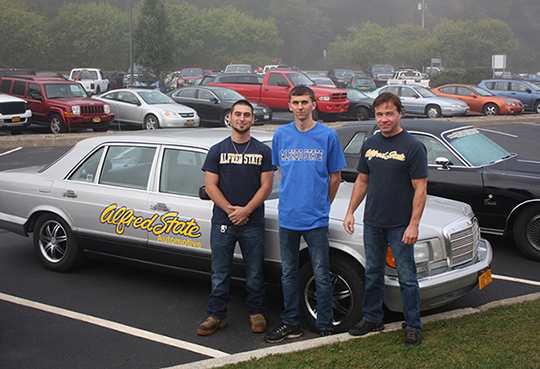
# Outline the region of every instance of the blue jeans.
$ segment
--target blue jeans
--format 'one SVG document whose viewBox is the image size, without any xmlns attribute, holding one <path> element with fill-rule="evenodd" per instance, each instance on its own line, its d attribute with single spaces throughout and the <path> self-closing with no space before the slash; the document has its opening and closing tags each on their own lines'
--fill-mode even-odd
<svg viewBox="0 0 540 369">
<path fill-rule="evenodd" d="M 279 230 L 280 246 L 282 263 L 282 276 L 281 278 L 284 302 L 284 309 L 281 315 L 283 323 L 290 325 L 300 325 L 299 303 L 301 294 L 301 289 L 299 279 L 299 261 L 300 257 L 299 250 L 301 236 L 303 236 L 308 245 L 316 285 L 317 303 L 317 316 L 316 325 L 321 330 L 333 330 L 333 326 L 332 322 L 333 316 L 333 292 L 330 275 L 329 244 L 328 227 L 324 227 L 301 231 L 292 230 L 280 227 Z"/>
<path fill-rule="evenodd" d="M 414 257 L 414 247 L 403 243 L 402 239 L 405 227 L 385 229 L 364 225 L 364 244 L 366 257 L 365 280 L 365 292 L 362 307 L 364 321 L 375 323 L 383 321 L 384 281 L 387 247 L 390 245 L 396 264 L 402 298 L 404 319 L 403 328 L 410 328 L 420 331 L 422 327 L 420 316 L 420 294 Z"/>
<path fill-rule="evenodd" d="M 240 226 L 228 225 L 222 234 L 222 225 L 212 224 L 211 235 L 211 247 L 212 289 L 208 303 L 207 309 L 209 316 L 219 319 L 224 319 L 227 315 L 227 307 L 229 300 L 230 281 L 234 250 L 238 241 L 242 252 L 246 277 L 247 307 L 250 315 L 262 313 L 265 311 L 265 285 L 263 269 L 265 226 Z"/>
</svg>

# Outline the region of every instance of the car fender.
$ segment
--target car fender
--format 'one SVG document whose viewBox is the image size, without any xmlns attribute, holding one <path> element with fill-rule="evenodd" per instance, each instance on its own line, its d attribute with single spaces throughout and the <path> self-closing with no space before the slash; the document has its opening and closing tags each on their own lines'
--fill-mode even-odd
<svg viewBox="0 0 540 369">
<path fill-rule="evenodd" d="M 46 213 L 54 214 L 62 218 L 68 225 L 72 230 L 74 230 L 72 218 L 66 212 L 59 208 L 49 205 L 40 205 L 35 208 L 31 210 L 28 217 L 24 227 L 25 236 L 28 236 L 28 233 L 32 233 L 34 231 L 34 227 L 37 220 L 40 216 Z"/>
<path fill-rule="evenodd" d="M 540 205 L 540 199 L 531 199 L 520 203 L 513 208 L 510 212 L 506 220 L 506 222 L 504 230 L 503 229 L 504 234 L 507 234 L 509 230 L 513 230 L 514 221 L 517 216 L 525 207 L 533 205 Z"/>
</svg>

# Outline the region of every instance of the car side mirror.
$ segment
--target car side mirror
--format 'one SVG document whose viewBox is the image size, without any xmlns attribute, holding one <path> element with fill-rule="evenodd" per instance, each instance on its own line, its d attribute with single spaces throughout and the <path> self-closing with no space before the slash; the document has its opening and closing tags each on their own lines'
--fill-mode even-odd
<svg viewBox="0 0 540 369">
<path fill-rule="evenodd" d="M 30 94 L 30 98 L 38 100 L 43 101 L 43 98 L 41 94 L 35 92 Z"/>
<path fill-rule="evenodd" d="M 532 90 L 528 88 L 525 90 L 525 91 L 530 94 L 531 92 L 532 94 Z"/>
<path fill-rule="evenodd" d="M 449 163 L 450 165 L 450 160 L 445 157 L 437 157 L 435 161 L 436 164 L 441 166 L 442 167 L 436 169 L 440 170 L 450 170 Z"/>
<path fill-rule="evenodd" d="M 478 96 L 473 93 L 472 92 L 470 96 L 473 98 L 478 98 L 476 97 Z"/>
<path fill-rule="evenodd" d="M 290 87 L 289 83 L 285 81 L 280 81 L 276 84 L 279 86 L 284 87 Z"/>
<path fill-rule="evenodd" d="M 216 98 L 210 98 L 210 99 L 209 101 L 215 104 L 218 104 L 219 102 L 220 101 Z"/>
<path fill-rule="evenodd" d="M 211 200 L 205 189 L 205 186 L 201 186 L 199 189 L 199 198 L 202 200 Z"/>
</svg>

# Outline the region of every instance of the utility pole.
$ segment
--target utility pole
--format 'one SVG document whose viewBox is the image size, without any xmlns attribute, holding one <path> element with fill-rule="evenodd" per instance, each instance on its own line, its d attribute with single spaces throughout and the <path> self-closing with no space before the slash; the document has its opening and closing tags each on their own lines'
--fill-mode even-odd
<svg viewBox="0 0 540 369">
<path fill-rule="evenodd" d="M 132 0 L 129 0 L 130 4 L 130 67 L 131 71 L 130 78 L 130 85 L 131 87 L 134 83 L 134 71 L 133 50 L 133 23 L 132 4 Z"/>
<path fill-rule="evenodd" d="M 426 7 L 425 0 L 422 0 L 422 2 L 418 4 L 418 10 L 422 11 L 421 12 L 421 16 L 422 28 L 423 30 L 425 27 L 425 11 Z"/>
</svg>

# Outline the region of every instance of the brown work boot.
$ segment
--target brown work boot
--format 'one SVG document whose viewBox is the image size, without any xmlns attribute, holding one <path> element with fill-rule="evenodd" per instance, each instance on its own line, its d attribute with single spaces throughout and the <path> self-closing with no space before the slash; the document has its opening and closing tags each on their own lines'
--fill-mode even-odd
<svg viewBox="0 0 540 369">
<path fill-rule="evenodd" d="M 208 336 L 216 332 L 216 330 L 224 328 L 227 326 L 227 319 L 222 319 L 222 320 L 211 317 L 208 317 L 197 329 L 197 334 L 203 336 Z"/>
<path fill-rule="evenodd" d="M 264 333 L 266 330 L 267 324 L 265 319 L 263 315 L 261 314 L 253 314 L 255 315 L 250 315 L 251 328 L 252 332 L 257 333 Z"/>
</svg>

